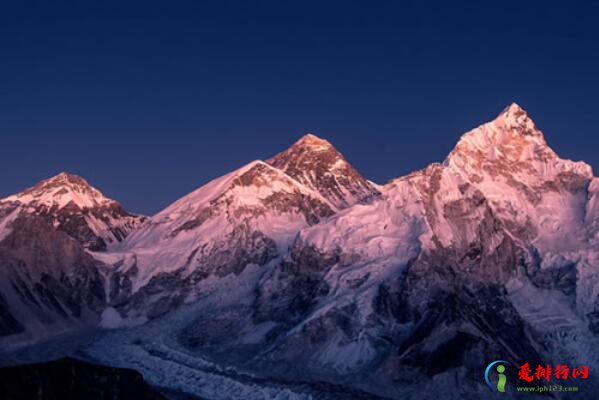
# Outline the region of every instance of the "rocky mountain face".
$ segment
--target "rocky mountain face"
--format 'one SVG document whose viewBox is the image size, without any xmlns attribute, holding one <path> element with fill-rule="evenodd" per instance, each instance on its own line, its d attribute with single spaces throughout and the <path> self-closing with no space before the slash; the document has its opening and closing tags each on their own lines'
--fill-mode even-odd
<svg viewBox="0 0 599 400">
<path fill-rule="evenodd" d="M 103 268 L 107 267 L 87 253 L 81 244 L 61 230 L 54 227 L 43 216 L 26 213 L 17 217 L 11 222 L 9 231 L 0 242 L 0 336 L 4 337 L 2 345 L 7 345 L 16 340 L 34 340 L 87 325 L 92 326 L 97 324 L 99 315 L 105 306 L 105 301 Z"/>
<path fill-rule="evenodd" d="M 144 218 L 127 213 L 116 201 L 107 198 L 78 176 L 62 173 L 55 177 L 45 180 L 22 192 L 0 200 L 0 336 L 6 337 L 4 344 L 8 345 L 14 340 L 31 340 L 78 328 L 97 325 L 99 317 L 106 305 L 105 276 L 110 269 L 86 250 L 105 251 L 107 247 L 124 239 L 130 232 L 141 224 Z"/>
<path fill-rule="evenodd" d="M 363 178 L 328 141 L 319 138 L 312 134 L 307 134 L 285 151 L 278 154 L 266 162 L 281 170 L 302 184 L 318 192 L 338 209 L 343 209 L 355 204 L 367 202 L 380 194 L 375 185 Z"/>
<path fill-rule="evenodd" d="M 569 363 L 599 366 L 599 183 L 588 164 L 561 159 L 547 144 L 543 135 L 525 111 L 513 103 L 494 120 L 465 134 L 445 160 L 378 187 L 366 180 L 326 141 L 309 134 L 267 162 L 255 161 L 196 190 L 144 222 L 119 243 L 108 246 L 108 252 L 89 252 L 89 245 L 52 223 L 46 226 L 74 245 L 71 251 L 63 244 L 19 250 L 19 205 L 14 198 L 0 207 L 0 227 L 11 227 L 0 240 L 0 263 L 16 266 L 25 254 L 42 251 L 42 261 L 55 246 L 70 256 L 68 266 L 53 264 L 51 270 L 68 269 L 63 275 L 79 279 L 86 288 L 71 301 L 102 316 L 100 324 L 113 328 L 142 324 L 148 321 L 168 321 L 158 337 L 151 323 L 139 327 L 135 335 L 152 334 L 152 344 L 129 342 L 121 350 L 139 364 L 138 347 L 171 363 L 193 355 L 246 370 L 265 379 L 289 382 L 325 382 L 380 396 L 395 398 L 426 399 L 441 393 L 445 398 L 478 399 L 488 394 L 480 375 L 488 363 L 501 358 L 515 365 Z M 16 296 L 0 288 L 0 327 L 10 333 L 20 330 L 21 319 L 7 302 Z M 48 266 L 27 256 L 25 263 L 33 273 Z M 68 287 L 70 280 L 55 278 Z M 36 212 L 31 217 L 48 219 Z M 184 306 L 194 309 L 185 315 Z"/>
<path fill-rule="evenodd" d="M 51 178 L 40 182 L 34 186 L 19 193 L 0 200 L 0 208 L 7 208 L 18 207 L 17 213 L 37 214 L 81 243 L 87 248 L 94 251 L 105 251 L 108 245 L 120 242 L 133 230 L 140 225 L 144 217 L 131 214 L 125 211 L 120 204 L 113 200 L 105 197 L 81 177 L 63 172 Z"/>
</svg>

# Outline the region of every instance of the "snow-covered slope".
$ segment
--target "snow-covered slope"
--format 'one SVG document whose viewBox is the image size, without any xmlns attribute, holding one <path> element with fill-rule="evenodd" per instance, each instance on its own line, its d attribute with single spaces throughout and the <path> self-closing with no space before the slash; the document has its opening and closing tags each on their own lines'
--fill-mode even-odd
<svg viewBox="0 0 599 400">
<path fill-rule="evenodd" d="M 122 247 L 128 248 L 137 247 L 149 247 L 174 242 L 184 242 L 205 236 L 197 228 L 207 229 L 213 237 L 222 235 L 218 228 L 226 229 L 229 224 L 255 222 L 253 226 L 276 238 L 282 250 L 286 250 L 288 244 L 298 230 L 298 225 L 277 222 L 269 218 L 289 217 L 302 226 L 313 225 L 325 217 L 332 214 L 331 205 L 317 192 L 300 184 L 281 171 L 261 161 L 255 161 L 235 171 L 212 181 L 180 199 L 150 219 L 147 225 L 133 234 Z M 208 221 L 221 216 L 228 224 L 218 223 L 209 227 L 202 226 Z"/>
<path fill-rule="evenodd" d="M 19 193 L 0 200 L 0 209 L 12 209 L 15 205 L 19 209 L 18 213 L 36 214 L 43 217 L 50 223 L 68 234 L 92 250 L 106 250 L 107 246 L 121 241 L 134 229 L 142 223 L 143 217 L 128 213 L 115 201 L 104 196 L 81 177 L 63 172 L 51 178 L 40 182 L 34 186 Z M 8 220 L 0 223 L 0 227 L 8 225 Z"/>
<path fill-rule="evenodd" d="M 256 161 L 210 182 L 177 201 L 150 219 L 102 260 L 106 262 L 118 264 L 112 292 L 113 301 L 121 313 L 129 317 L 138 314 L 151 317 L 166 312 L 184 302 L 192 301 L 201 290 L 202 282 L 211 276 L 223 277 L 232 274 L 238 275 L 249 266 L 262 266 L 265 273 L 288 252 L 300 229 L 318 224 L 340 209 L 354 204 L 368 202 L 378 195 L 377 189 L 367 181 L 327 142 L 312 135 L 306 135 L 288 149 L 267 162 Z M 132 296 L 132 302 L 121 302 L 126 296 Z"/>
<path fill-rule="evenodd" d="M 338 209 L 343 209 L 358 203 L 365 203 L 380 194 L 376 187 L 359 174 L 329 142 L 311 134 L 306 134 L 291 147 L 271 158 L 267 162 L 283 171 L 301 183 L 320 193 Z"/>
<path fill-rule="evenodd" d="M 123 261 L 118 273 L 128 277 L 127 290 L 135 294 L 134 303 L 152 304 L 150 315 L 165 312 L 184 301 L 189 301 L 201 281 L 212 275 L 223 277 L 232 274 L 238 275 L 249 265 L 264 266 L 285 254 L 299 231 L 303 228 L 317 223 L 333 214 L 333 206 L 318 193 L 296 181 L 285 173 L 261 161 L 255 161 L 235 171 L 212 181 L 179 200 L 153 217 L 141 228 L 132 234 L 119 248 Z M 134 312 L 140 312 L 139 307 L 127 303 L 127 308 Z"/>
</svg>

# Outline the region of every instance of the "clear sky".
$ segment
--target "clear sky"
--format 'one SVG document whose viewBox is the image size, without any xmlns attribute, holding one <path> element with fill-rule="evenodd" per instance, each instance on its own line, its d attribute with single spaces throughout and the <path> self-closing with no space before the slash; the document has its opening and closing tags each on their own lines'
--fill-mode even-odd
<svg viewBox="0 0 599 400">
<path fill-rule="evenodd" d="M 307 131 L 331 141 L 365 177 L 380 183 L 443 159 L 462 133 L 492 118 L 513 100 L 529 111 L 554 149 L 564 157 L 586 161 L 599 170 L 599 7 L 596 2 L 474 1 L 341 1 L 144 1 L 4 1 L 0 13 L 0 196 L 11 194 L 63 170 L 82 175 L 106 194 L 122 202 L 129 210 L 151 214 L 211 179 L 258 158 L 264 159 L 288 146 Z"/>
</svg>

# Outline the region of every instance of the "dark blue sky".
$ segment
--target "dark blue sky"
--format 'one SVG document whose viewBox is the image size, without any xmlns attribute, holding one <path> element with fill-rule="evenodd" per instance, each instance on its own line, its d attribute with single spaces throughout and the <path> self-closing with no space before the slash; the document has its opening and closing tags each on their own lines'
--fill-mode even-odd
<svg viewBox="0 0 599 400">
<path fill-rule="evenodd" d="M 599 7 L 586 2 L 511 1 L 491 2 L 378 2 L 194 1 L 155 1 L 4 2 L 0 14 L 0 196 L 7 195 L 63 170 L 81 175 L 134 212 L 153 213 L 202 184 L 252 160 L 267 157 L 283 149 L 308 130 L 331 141 L 367 177 L 381 183 L 444 158 L 462 133 L 492 118 L 514 100 L 529 111 L 554 149 L 564 157 L 584 160 L 599 169 Z"/>
</svg>

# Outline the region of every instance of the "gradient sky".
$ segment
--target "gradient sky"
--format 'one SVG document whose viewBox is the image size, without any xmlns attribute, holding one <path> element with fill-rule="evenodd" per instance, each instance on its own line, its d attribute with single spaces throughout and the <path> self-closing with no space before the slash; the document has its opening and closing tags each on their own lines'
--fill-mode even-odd
<svg viewBox="0 0 599 400">
<path fill-rule="evenodd" d="M 444 2 L 418 1 L 374 2 L 194 1 L 153 1 L 3 2 L 0 14 L 0 196 L 8 195 L 64 170 L 80 175 L 131 211 L 151 214 L 211 179 L 258 158 L 264 159 L 288 146 L 307 131 L 330 140 L 366 177 L 380 183 L 443 159 L 464 132 L 492 118 L 513 100 L 529 111 L 554 149 L 563 157 L 586 161 L 599 170 L 599 6 L 584 2 L 512 1 L 490 2 Z"/>
</svg>

